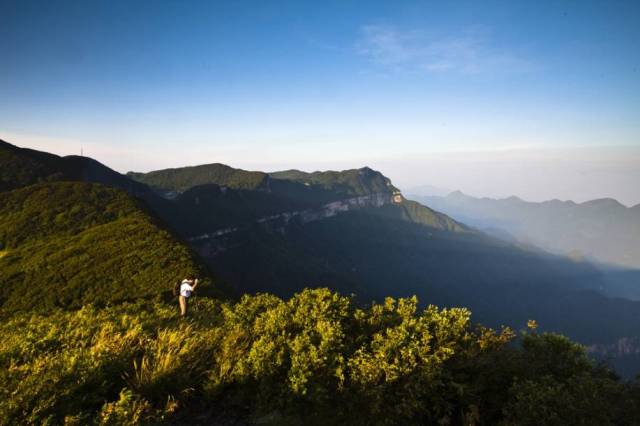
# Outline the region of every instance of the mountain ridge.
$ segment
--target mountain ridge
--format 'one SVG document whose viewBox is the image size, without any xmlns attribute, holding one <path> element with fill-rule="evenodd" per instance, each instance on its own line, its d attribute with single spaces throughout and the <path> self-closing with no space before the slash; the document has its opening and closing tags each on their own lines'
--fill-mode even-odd
<svg viewBox="0 0 640 426">
<path fill-rule="evenodd" d="M 145 184 L 157 190 L 165 193 L 169 192 L 182 193 L 196 186 L 211 184 L 234 189 L 266 189 L 266 182 L 269 174 L 262 172 L 248 171 L 236 168 L 220 163 L 211 163 L 201 165 L 170 168 L 152 171 L 145 173 L 129 172 L 125 175 L 132 179 Z"/>
<path fill-rule="evenodd" d="M 60 181 L 80 181 L 100 183 L 125 190 L 135 196 L 146 196 L 150 194 L 150 189 L 126 177 L 105 165 L 89 157 L 79 156 L 60 156 L 27 148 L 21 148 L 0 139 L 0 191 L 16 189 L 36 183 Z"/>
<path fill-rule="evenodd" d="M 548 200 L 538 201 L 531 201 L 523 199 L 515 195 L 511 195 L 506 197 L 478 197 L 467 194 L 460 190 L 454 190 L 442 196 L 436 195 L 429 195 L 425 196 L 417 195 L 416 198 L 428 198 L 432 197 L 445 198 L 450 198 L 454 199 L 459 198 L 469 198 L 477 200 L 500 201 L 505 201 L 518 202 L 535 205 L 540 204 L 559 204 L 573 206 L 605 205 L 618 206 L 627 209 L 633 209 L 640 207 L 640 203 L 633 206 L 627 206 L 616 199 L 615 198 L 607 197 L 598 198 L 579 202 L 572 200 L 561 200 L 556 198 Z"/>
</svg>

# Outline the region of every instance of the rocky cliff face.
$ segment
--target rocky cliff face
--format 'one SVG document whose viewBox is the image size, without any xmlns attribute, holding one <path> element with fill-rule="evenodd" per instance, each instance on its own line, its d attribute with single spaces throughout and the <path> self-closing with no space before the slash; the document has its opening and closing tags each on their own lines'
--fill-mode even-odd
<svg viewBox="0 0 640 426">
<path fill-rule="evenodd" d="M 303 224 L 332 217 L 340 213 L 367 208 L 381 207 L 390 204 L 398 204 L 403 202 L 402 196 L 399 191 L 391 194 L 387 193 L 377 193 L 355 197 L 347 199 L 335 201 L 322 205 L 320 208 L 286 212 L 263 217 L 256 220 L 254 224 L 259 224 L 272 230 L 281 231 L 293 220 Z M 212 231 L 212 232 L 189 238 L 190 242 L 195 243 L 215 240 L 243 229 L 239 227 L 227 227 Z"/>
</svg>

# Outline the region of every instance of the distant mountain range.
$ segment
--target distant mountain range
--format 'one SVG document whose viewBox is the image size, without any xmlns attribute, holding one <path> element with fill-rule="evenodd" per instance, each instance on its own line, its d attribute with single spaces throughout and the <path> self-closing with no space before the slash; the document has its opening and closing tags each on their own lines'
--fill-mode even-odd
<svg viewBox="0 0 640 426">
<path fill-rule="evenodd" d="M 628 208 L 614 199 L 606 198 L 579 203 L 555 200 L 543 202 L 528 202 L 514 196 L 504 199 L 477 198 L 466 195 L 459 191 L 455 191 L 446 196 L 419 196 L 415 198 L 470 225 L 489 232 L 500 231 L 508 233 L 517 240 L 533 244 L 551 252 L 594 259 L 601 262 L 628 267 L 640 268 L 640 205 Z"/>
<path fill-rule="evenodd" d="M 233 296 L 248 292 L 269 292 L 286 297 L 307 287 L 327 286 L 356 297 L 362 304 L 389 296 L 417 295 L 421 303 L 470 307 L 476 320 L 492 326 L 506 324 L 521 328 L 528 319 L 535 318 L 543 329 L 560 331 L 587 344 L 610 348 L 623 338 L 627 342 L 639 337 L 640 303 L 605 297 L 600 289 L 605 285 L 601 272 L 590 263 L 553 255 L 533 246 L 495 238 L 418 202 L 407 200 L 386 176 L 369 168 L 309 173 L 293 170 L 274 173 L 247 171 L 215 164 L 122 175 L 86 157 L 61 157 L 0 143 L 0 251 L 0 280 L 9 284 L 0 296 L 1 312 L 8 314 L 14 306 L 49 304 L 72 307 L 94 299 L 101 303 L 117 303 L 131 297 L 164 297 L 173 279 L 192 269 L 210 277 L 210 292 Z M 18 303 L 19 289 L 30 286 L 36 289 Z M 134 281 L 132 292 L 120 291 Z M 46 303 L 37 297 L 48 294 Z"/>
<path fill-rule="evenodd" d="M 598 264 L 605 271 L 608 290 L 615 294 L 640 300 L 640 205 L 626 207 L 614 199 L 606 198 L 579 203 L 555 200 L 543 202 L 528 202 L 514 196 L 504 199 L 477 198 L 455 191 L 446 196 L 418 196 L 414 198 L 465 223 L 502 239 L 535 245 L 548 251 L 578 259 L 587 259 Z"/>
</svg>

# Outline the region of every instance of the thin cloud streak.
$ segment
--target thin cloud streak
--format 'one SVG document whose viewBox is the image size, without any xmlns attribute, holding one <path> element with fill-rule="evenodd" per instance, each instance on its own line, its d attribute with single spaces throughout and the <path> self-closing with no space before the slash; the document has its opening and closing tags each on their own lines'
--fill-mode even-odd
<svg viewBox="0 0 640 426">
<path fill-rule="evenodd" d="M 356 44 L 356 52 L 378 65 L 397 72 L 411 72 L 436 73 L 453 72 L 461 74 L 504 73 L 517 73 L 533 71 L 537 68 L 534 63 L 509 51 L 492 46 L 486 31 L 468 31 L 461 35 L 437 38 L 428 36 L 420 31 L 403 31 L 391 26 L 367 25 L 360 28 L 360 36 Z"/>
</svg>

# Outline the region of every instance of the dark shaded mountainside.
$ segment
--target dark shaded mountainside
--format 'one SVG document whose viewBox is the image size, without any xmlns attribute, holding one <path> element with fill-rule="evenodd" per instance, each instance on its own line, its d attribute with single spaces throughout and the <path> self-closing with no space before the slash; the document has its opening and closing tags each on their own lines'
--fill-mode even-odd
<svg viewBox="0 0 640 426">
<path fill-rule="evenodd" d="M 536 245 L 548 251 L 577 258 L 585 258 L 598 265 L 603 272 L 607 294 L 640 300 L 640 205 L 626 207 L 614 199 L 605 198 L 579 203 L 556 200 L 541 202 L 528 202 L 514 196 L 504 199 L 477 198 L 455 191 L 446 196 L 435 196 L 417 197 L 415 198 L 470 225 L 499 237 Z"/>
<path fill-rule="evenodd" d="M 328 286 L 347 294 L 353 293 L 364 303 L 387 296 L 417 295 L 421 303 L 470 307 L 476 320 L 491 325 L 509 324 L 519 327 L 532 317 L 545 329 L 558 331 L 598 348 L 599 352 L 617 355 L 613 349 L 621 338 L 630 344 L 629 356 L 636 355 L 640 305 L 627 300 L 606 298 L 597 290 L 603 285 L 600 273 L 588 263 L 574 261 L 492 238 L 418 203 L 405 199 L 384 175 L 368 168 L 344 171 L 307 173 L 294 170 L 274 173 L 250 172 L 215 164 L 123 176 L 88 158 L 60 157 L 19 148 L 3 143 L 0 147 L 3 196 L 7 198 L 0 220 L 0 242 L 5 247 L 1 261 L 3 282 L 12 281 L 2 299 L 5 306 L 13 302 L 13 286 L 32 285 L 46 295 L 54 285 L 58 295 L 45 304 L 75 306 L 93 297 L 87 286 L 96 286 L 106 302 L 116 302 L 127 297 L 118 289 L 133 271 L 142 271 L 139 282 L 153 283 L 153 291 L 140 288 L 132 292 L 160 296 L 174 277 L 190 270 L 212 269 L 221 282 L 230 283 L 238 293 L 265 291 L 286 297 L 307 287 Z M 51 245 L 45 244 L 30 228 L 14 216 L 40 217 L 26 206 L 30 196 L 43 211 L 42 226 L 54 226 Z M 125 227 L 127 217 L 136 217 L 150 229 L 133 239 L 134 220 Z M 104 240 L 105 251 L 94 260 L 88 245 Z M 62 267 L 70 269 L 56 279 L 46 273 Z M 39 303 L 34 293 L 20 302 L 25 306 Z M 86 219 L 90 209 L 100 212 L 99 218 Z M 95 276 L 88 280 L 81 274 L 87 268 Z M 130 265 L 112 275 L 117 264 Z M 24 240 L 14 240 L 19 233 L 26 233 Z M 104 212 L 117 211 L 105 220 Z M 84 210 L 72 212 L 78 203 Z M 83 255 L 86 262 L 73 262 Z"/>
<path fill-rule="evenodd" d="M 130 179 L 114 171 L 100 163 L 88 157 L 72 156 L 63 157 L 39 151 L 14 146 L 0 139 L 0 191 L 6 191 L 19 188 L 38 183 L 44 183 L 60 181 L 79 181 L 99 183 L 125 190 L 136 197 L 151 193 L 149 188 Z"/>
</svg>

